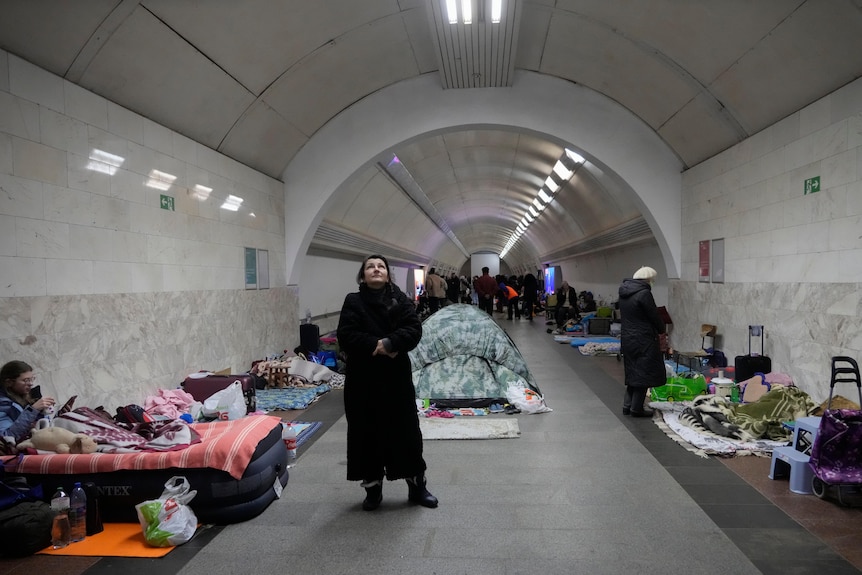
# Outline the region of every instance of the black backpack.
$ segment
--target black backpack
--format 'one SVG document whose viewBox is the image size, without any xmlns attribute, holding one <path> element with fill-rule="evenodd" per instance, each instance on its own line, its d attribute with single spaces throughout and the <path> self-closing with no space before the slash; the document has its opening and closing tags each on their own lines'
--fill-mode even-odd
<svg viewBox="0 0 862 575">
<path fill-rule="evenodd" d="M 21 477 L 7 477 L 0 483 L 0 556 L 9 557 L 22 557 L 31 555 L 51 545 L 51 532 L 54 513 L 49 504 L 37 499 L 42 495 L 41 486 L 31 489 Z"/>
<path fill-rule="evenodd" d="M 139 423 L 152 422 L 153 418 L 140 405 L 134 404 L 130 404 L 128 405 L 117 408 L 117 415 L 113 418 L 117 423 L 133 425 Z"/>
</svg>

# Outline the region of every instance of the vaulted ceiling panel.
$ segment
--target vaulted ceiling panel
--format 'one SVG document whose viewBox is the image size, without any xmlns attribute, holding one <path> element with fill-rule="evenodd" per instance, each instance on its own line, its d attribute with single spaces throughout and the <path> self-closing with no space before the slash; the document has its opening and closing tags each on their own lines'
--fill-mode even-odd
<svg viewBox="0 0 862 575">
<path fill-rule="evenodd" d="M 642 0 L 627 3 L 624 10 L 618 4 L 604 0 L 558 0 L 555 4 L 558 10 L 572 13 L 612 30 L 640 46 L 647 52 L 654 52 L 657 59 L 666 59 L 706 86 L 736 61 L 744 56 L 751 46 L 770 34 L 776 26 L 798 9 L 803 2 L 782 0 L 758 0 L 754 2 L 717 2 L 710 0 L 696 0 L 668 3 L 662 0 Z M 697 22 L 696 26 L 679 25 L 683 22 Z"/>
<path fill-rule="evenodd" d="M 479 11 L 473 25 L 443 21 L 443 0 L 255 0 L 211 2 L 164 0 L 10 1 L 0 2 L 0 47 L 270 176 L 279 179 L 299 149 L 334 117 L 361 99 L 402 80 L 437 71 L 441 89 L 461 90 L 473 85 L 506 86 L 514 68 L 527 69 L 581 84 L 621 104 L 659 133 L 686 166 L 693 166 L 862 75 L 862 9 L 858 0 L 504 0 L 503 23 L 491 25 Z M 341 184 L 314 236 L 313 248 L 356 254 L 380 251 L 402 262 L 460 264 L 466 251 L 501 251 L 567 144 L 506 126 L 462 126 L 368 153 L 378 161 Z M 586 161 L 507 255 L 508 264 L 563 259 L 617 245 L 654 240 L 631 187 L 592 156 L 590 142 L 578 142 Z M 395 153 L 416 184 L 410 195 L 383 170 Z M 129 152 L 130 163 L 142 164 L 158 158 L 136 143 Z M 216 178 L 213 187 L 226 193 L 232 183 Z M 327 193 L 332 190 L 289 190 L 285 193 Z M 261 217 L 258 228 L 280 229 Z M 214 209 L 202 202 L 196 211 Z"/>
<path fill-rule="evenodd" d="M 753 46 L 749 52 L 716 80 L 712 87 L 717 96 L 738 118 L 749 133 L 754 133 L 797 110 L 801 107 L 859 77 L 862 72 L 862 7 L 856 2 L 831 2 L 827 0 L 807 1 L 777 28 L 760 42 Z"/>
<path fill-rule="evenodd" d="M 25 1 L 5 2 L 0 13 L 0 48 L 16 54 L 60 76 L 65 76 L 82 49 L 90 40 L 93 33 L 121 2 L 117 0 L 91 0 L 85 10 L 75 3 L 64 0 L 43 0 L 38 2 Z"/>
<path fill-rule="evenodd" d="M 680 69 L 649 51 L 649 47 L 637 44 L 614 30 L 570 13 L 556 12 L 551 20 L 541 71 L 577 82 L 607 95 L 638 114 L 651 126 L 655 128 L 663 124 L 674 112 L 697 94 L 699 87 Z"/>
<path fill-rule="evenodd" d="M 222 153 L 235 158 L 247 165 L 253 166 L 265 173 L 276 173 L 283 165 L 285 157 L 292 156 L 307 142 L 308 138 L 282 116 L 263 101 L 257 100 L 230 130 L 219 149 Z"/>
<path fill-rule="evenodd" d="M 82 86 L 115 102 L 119 102 L 153 120 L 176 130 L 216 150 L 235 121 L 254 101 L 254 96 L 222 70 L 143 8 L 138 7 L 105 42 L 103 47 L 90 62 L 80 80 Z M 165 95 L 173 95 L 169 102 L 165 101 Z"/>
<path fill-rule="evenodd" d="M 362 193 L 344 215 L 342 222 L 345 226 L 367 233 L 371 231 L 372 223 L 379 213 L 391 214 L 392 201 L 403 195 L 399 190 L 391 186 L 383 186 L 369 185 L 364 188 Z"/>
<path fill-rule="evenodd" d="M 722 106 L 713 98 L 701 93 L 683 107 L 658 130 L 663 139 L 674 148 L 685 154 L 681 159 L 688 165 L 695 165 L 708 158 L 718 149 L 723 150 L 743 140 L 747 135 L 744 129 L 736 123 L 736 118 L 731 116 L 731 112 Z M 700 130 L 692 131 L 693 126 L 698 126 Z"/>
<path fill-rule="evenodd" d="M 368 0 L 333 3 L 296 1 L 246 0 L 230 2 L 209 2 L 204 8 L 197 2 L 169 0 L 144 0 L 144 4 L 181 36 L 185 38 L 255 94 L 259 95 L 281 74 L 325 43 L 338 38 L 359 26 L 366 25 L 397 12 L 397 4 L 389 0 Z"/>
<path fill-rule="evenodd" d="M 336 114 L 361 98 L 389 84 L 417 75 L 419 73 L 401 17 L 396 15 L 359 27 L 319 48 L 285 72 L 263 96 L 265 101 L 306 135 L 311 135 Z"/>
</svg>

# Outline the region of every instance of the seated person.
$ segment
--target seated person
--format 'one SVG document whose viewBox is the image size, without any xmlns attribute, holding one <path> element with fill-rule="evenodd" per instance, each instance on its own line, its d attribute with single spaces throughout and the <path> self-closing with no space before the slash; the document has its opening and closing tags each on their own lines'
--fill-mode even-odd
<svg viewBox="0 0 862 575">
<path fill-rule="evenodd" d="M 15 443 L 25 440 L 31 435 L 31 431 L 37 420 L 43 417 L 46 409 L 55 405 L 55 398 L 48 397 L 32 398 L 30 392 L 36 379 L 31 366 L 22 361 L 10 361 L 0 368 L 0 436 L 9 436 L 14 437 Z"/>
<path fill-rule="evenodd" d="M 597 305 L 593 295 L 591 291 L 582 292 L 583 298 L 583 302 L 579 309 L 585 313 L 597 311 Z"/>
<path fill-rule="evenodd" d="M 577 293 L 573 287 L 569 286 L 568 282 L 563 281 L 561 285 L 556 291 L 557 301 L 555 312 L 555 318 L 557 327 L 562 328 L 567 320 L 577 316 Z"/>
</svg>

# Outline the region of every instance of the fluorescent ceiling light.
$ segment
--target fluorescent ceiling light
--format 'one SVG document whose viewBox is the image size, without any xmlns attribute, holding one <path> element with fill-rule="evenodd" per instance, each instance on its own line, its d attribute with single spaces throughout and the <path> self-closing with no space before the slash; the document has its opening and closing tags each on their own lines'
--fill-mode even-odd
<svg viewBox="0 0 862 575">
<path fill-rule="evenodd" d="M 191 193 L 192 197 L 201 201 L 206 201 L 213 190 L 211 188 L 198 184 L 196 184 L 193 188 Z"/>
<path fill-rule="evenodd" d="M 535 218 L 538 218 L 539 216 L 539 212 L 531 205 L 528 210 L 531 215 Z"/>
<path fill-rule="evenodd" d="M 563 181 L 567 181 L 573 175 L 573 171 L 568 169 L 562 162 L 558 160 L 556 164 L 554 165 L 553 170 L 560 178 Z"/>
<path fill-rule="evenodd" d="M 491 15 L 492 23 L 499 23 L 501 20 L 502 4 L 502 0 L 492 0 L 491 5 Z"/>
<path fill-rule="evenodd" d="M 545 204 L 544 204 L 537 198 L 536 197 L 533 201 L 533 206 L 540 212 L 545 208 Z"/>
<path fill-rule="evenodd" d="M 472 0 L 462 0 L 462 13 L 463 23 L 467 25 L 472 24 Z"/>
<path fill-rule="evenodd" d="M 544 190 L 545 189 L 540 189 L 538 193 L 538 197 L 546 204 L 550 204 L 553 198 L 547 194 Z"/>
<path fill-rule="evenodd" d="M 548 176 L 544 183 L 551 193 L 555 193 L 559 190 L 559 186 L 554 179 L 550 176 Z"/>
<path fill-rule="evenodd" d="M 525 216 L 525 217 L 531 224 L 534 220 L 534 216 L 533 218 L 530 213 L 526 213 Z"/>
<path fill-rule="evenodd" d="M 565 151 L 566 155 L 570 158 L 575 162 L 579 164 L 581 164 L 585 163 L 585 159 L 581 156 L 575 152 L 571 151 L 573 150 L 566 149 Z"/>
<path fill-rule="evenodd" d="M 456 0 L 446 0 L 446 7 L 448 20 L 450 24 L 455 24 L 458 22 L 457 13 L 457 7 Z"/>
<path fill-rule="evenodd" d="M 125 158 L 97 149 L 93 149 L 89 155 L 89 161 L 85 168 L 110 175 L 114 175 L 118 169 L 124 162 Z"/>
<path fill-rule="evenodd" d="M 159 170 L 154 169 L 149 172 L 148 176 L 149 178 L 145 185 L 148 187 L 162 191 L 166 191 L 170 189 L 177 177 L 171 174 L 159 171 Z"/>
<path fill-rule="evenodd" d="M 223 209 L 236 212 L 244 201 L 243 198 L 237 197 L 232 195 L 228 195 L 228 197 L 225 201 L 220 207 Z"/>
<path fill-rule="evenodd" d="M 522 217 L 521 223 L 524 227 L 524 228 L 528 227 L 530 222 L 528 221 L 526 217 L 524 217 L 523 219 Z"/>
</svg>

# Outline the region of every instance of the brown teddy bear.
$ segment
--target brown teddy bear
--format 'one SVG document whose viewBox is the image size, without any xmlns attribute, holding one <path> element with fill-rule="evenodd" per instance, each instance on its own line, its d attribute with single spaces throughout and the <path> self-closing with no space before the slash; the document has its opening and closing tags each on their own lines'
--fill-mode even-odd
<svg viewBox="0 0 862 575">
<path fill-rule="evenodd" d="M 51 451 L 62 454 L 85 454 L 94 453 L 97 449 L 97 443 L 90 437 L 81 433 L 77 434 L 69 430 L 59 427 L 51 426 L 41 429 L 34 430 L 30 438 L 16 445 L 19 450 L 30 448 L 45 451 Z"/>
</svg>

